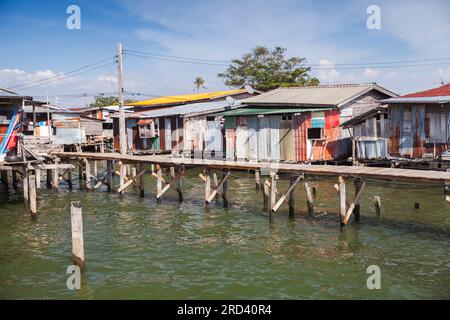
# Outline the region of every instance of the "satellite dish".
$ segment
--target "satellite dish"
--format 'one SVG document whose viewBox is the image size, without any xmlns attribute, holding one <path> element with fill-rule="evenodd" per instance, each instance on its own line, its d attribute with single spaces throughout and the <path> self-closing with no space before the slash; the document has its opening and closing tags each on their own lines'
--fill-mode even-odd
<svg viewBox="0 0 450 320">
<path fill-rule="evenodd" d="M 229 105 L 233 105 L 234 104 L 236 100 L 230 96 L 228 96 L 225 98 Z"/>
<path fill-rule="evenodd" d="M 247 92 L 247 93 L 252 94 L 254 94 L 255 91 L 254 88 L 253 88 L 249 85 L 245 85 L 245 87 L 244 87 Z"/>
</svg>

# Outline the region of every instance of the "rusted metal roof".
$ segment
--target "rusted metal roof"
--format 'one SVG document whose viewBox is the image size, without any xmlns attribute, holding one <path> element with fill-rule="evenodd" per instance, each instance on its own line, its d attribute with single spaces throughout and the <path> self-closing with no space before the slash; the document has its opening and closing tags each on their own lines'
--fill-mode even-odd
<svg viewBox="0 0 450 320">
<path fill-rule="evenodd" d="M 392 97 L 396 97 L 396 94 L 388 90 L 373 83 L 368 84 L 354 84 L 332 85 L 325 85 L 298 87 L 283 87 L 252 97 L 242 100 L 242 104 L 257 105 L 312 106 L 322 105 L 333 106 L 340 106 L 372 90 L 376 90 Z"/>
<path fill-rule="evenodd" d="M 401 98 L 408 98 L 427 97 L 448 96 L 450 96 L 450 83 L 445 84 L 439 87 L 428 90 L 413 93 L 401 96 Z"/>
</svg>

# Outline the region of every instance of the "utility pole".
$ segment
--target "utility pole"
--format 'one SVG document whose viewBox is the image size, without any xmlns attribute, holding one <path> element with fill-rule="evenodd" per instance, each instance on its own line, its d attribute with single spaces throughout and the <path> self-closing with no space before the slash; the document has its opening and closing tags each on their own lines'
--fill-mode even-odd
<svg viewBox="0 0 450 320">
<path fill-rule="evenodd" d="M 117 56 L 118 58 L 118 79 L 119 101 L 119 132 L 120 152 L 122 155 L 126 155 L 127 151 L 126 131 L 125 118 L 124 105 L 123 90 L 122 67 L 122 44 L 118 42 L 117 46 L 118 52 Z M 126 166 L 122 164 L 120 166 L 120 186 L 123 186 L 125 182 L 125 174 Z"/>
</svg>

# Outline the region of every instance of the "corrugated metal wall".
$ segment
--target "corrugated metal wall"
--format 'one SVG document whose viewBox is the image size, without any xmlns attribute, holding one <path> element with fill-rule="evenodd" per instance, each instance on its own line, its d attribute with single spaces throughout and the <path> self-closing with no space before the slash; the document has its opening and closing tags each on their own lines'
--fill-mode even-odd
<svg viewBox="0 0 450 320">
<path fill-rule="evenodd" d="M 236 158 L 239 159 L 248 159 L 248 137 L 247 118 L 245 117 L 237 117 L 236 120 Z"/>
<path fill-rule="evenodd" d="M 280 126 L 281 116 L 269 116 L 270 132 L 270 154 L 271 156 L 270 160 L 273 161 L 279 161 L 280 159 L 281 152 L 280 143 Z"/>
<path fill-rule="evenodd" d="M 303 162 L 307 161 L 307 134 L 308 120 L 309 114 L 302 113 L 304 114 L 296 115 L 293 117 L 293 121 L 295 149 L 295 157 L 296 161 Z"/>
<path fill-rule="evenodd" d="M 252 161 L 254 161 L 258 160 L 258 118 L 255 116 L 251 116 L 247 118 L 248 134 L 248 159 Z"/>
<path fill-rule="evenodd" d="M 165 130 L 164 139 L 164 150 L 171 150 L 172 145 L 171 138 L 172 137 L 171 118 L 164 118 L 164 132 Z"/>
<path fill-rule="evenodd" d="M 294 135 L 292 115 L 282 117 L 280 124 L 280 159 L 286 161 L 294 161 L 295 159 Z"/>
<path fill-rule="evenodd" d="M 213 121 L 206 121 L 207 129 L 206 133 L 205 150 L 209 151 L 222 152 L 223 152 L 223 150 L 222 141 L 223 141 L 222 136 L 221 123 L 218 119 Z"/>
</svg>

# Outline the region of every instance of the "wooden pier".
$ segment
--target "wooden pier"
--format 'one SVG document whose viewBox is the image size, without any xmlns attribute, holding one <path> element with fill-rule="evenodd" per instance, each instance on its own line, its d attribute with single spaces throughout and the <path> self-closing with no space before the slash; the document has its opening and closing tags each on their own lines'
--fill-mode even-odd
<svg viewBox="0 0 450 320">
<path fill-rule="evenodd" d="M 345 226 L 353 215 L 356 222 L 360 220 L 360 200 L 367 181 L 373 180 L 378 181 L 441 185 L 446 192 L 450 185 L 450 172 L 351 166 L 316 165 L 285 163 L 273 163 L 204 159 L 178 158 L 156 155 L 127 155 L 115 153 L 59 152 L 52 152 L 57 159 L 54 164 L 22 164 L 15 167 L 6 165 L 0 166 L 0 170 L 17 170 L 23 177 L 25 202 L 31 203 L 31 214 L 36 217 L 37 211 L 35 202 L 36 194 L 35 186 L 40 184 L 40 170 L 47 170 L 47 183 L 49 187 L 58 188 L 59 182 L 64 181 L 72 188 L 72 161 L 77 161 L 80 169 L 79 174 L 87 190 L 95 190 L 106 184 L 108 192 L 117 191 L 122 197 L 127 188 L 139 186 L 141 198 L 145 195 L 143 176 L 148 173 L 156 179 L 156 201 L 161 204 L 164 194 L 170 189 L 177 191 L 179 202 L 183 201 L 183 182 L 186 168 L 199 168 L 203 170 L 199 177 L 205 186 L 204 199 L 207 210 L 212 201 L 222 198 L 224 207 L 229 206 L 228 183 L 232 171 L 255 171 L 255 187 L 262 190 L 264 208 L 272 222 L 278 209 L 285 203 L 289 208 L 289 217 L 294 218 L 294 196 L 296 187 L 301 183 L 305 186 L 308 212 L 313 214 L 315 186 L 309 182 L 304 182 L 305 176 L 321 176 L 336 177 L 337 181 L 335 187 L 338 193 L 340 225 Z M 356 188 L 354 198 L 349 201 L 346 196 L 346 184 L 351 180 Z M 284 193 L 277 188 L 277 180 L 288 177 L 290 185 Z M 98 161 L 106 161 L 106 175 L 99 174 L 97 168 Z M 381 210 L 381 200 L 375 195 L 374 205 L 378 215 Z M 114 187 L 112 178 L 115 174 L 119 175 L 119 186 Z M 212 170 L 219 171 L 223 174 L 219 178 Z M 164 176 L 163 169 L 171 174 Z M 30 185 L 29 181 L 36 181 Z"/>
</svg>

